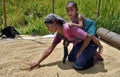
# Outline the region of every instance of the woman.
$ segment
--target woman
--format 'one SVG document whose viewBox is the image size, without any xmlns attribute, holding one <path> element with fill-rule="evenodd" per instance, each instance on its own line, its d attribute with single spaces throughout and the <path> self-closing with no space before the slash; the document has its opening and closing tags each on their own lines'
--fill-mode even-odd
<svg viewBox="0 0 120 77">
<path fill-rule="evenodd" d="M 88 68 L 93 66 L 94 65 L 94 61 L 93 56 L 95 55 L 97 47 L 93 42 L 92 44 L 89 42 L 93 41 L 91 40 L 91 36 L 81 29 L 75 26 L 73 27 L 69 27 L 69 23 L 67 23 L 63 20 L 65 19 L 63 19 L 57 15 L 53 14 L 48 14 L 45 18 L 44 23 L 45 21 L 46 26 L 51 33 L 54 34 L 56 32 L 57 32 L 62 35 L 67 39 L 73 43 L 73 47 L 69 55 L 68 56 L 68 60 L 74 63 L 74 65 L 72 65 L 76 68 L 74 69 L 78 69 L 80 70 Z M 57 34 L 52 43 L 45 51 L 37 63 L 33 63 L 29 65 L 31 65 L 31 68 L 33 68 L 37 66 L 46 58 L 47 58 L 57 45 L 62 39 L 60 38 L 58 34 Z M 94 40 L 96 40 L 95 38 Z"/>
</svg>

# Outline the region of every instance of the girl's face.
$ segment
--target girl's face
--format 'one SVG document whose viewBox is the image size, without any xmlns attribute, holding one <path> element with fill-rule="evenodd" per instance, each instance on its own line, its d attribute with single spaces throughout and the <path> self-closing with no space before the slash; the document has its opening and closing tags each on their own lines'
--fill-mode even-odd
<svg viewBox="0 0 120 77">
<path fill-rule="evenodd" d="M 57 31 L 57 25 L 56 27 L 55 23 L 46 23 L 46 25 L 49 31 L 53 34 Z"/>
<path fill-rule="evenodd" d="M 71 18 L 74 18 L 75 17 L 77 13 L 77 9 L 72 5 L 68 5 L 66 8 L 67 15 Z"/>
</svg>

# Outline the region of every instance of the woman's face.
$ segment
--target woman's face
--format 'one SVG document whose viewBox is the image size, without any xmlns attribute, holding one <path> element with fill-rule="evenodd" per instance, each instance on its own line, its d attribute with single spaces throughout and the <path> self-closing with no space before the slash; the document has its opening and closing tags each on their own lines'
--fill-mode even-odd
<svg viewBox="0 0 120 77">
<path fill-rule="evenodd" d="M 53 34 L 57 31 L 57 25 L 56 27 L 55 23 L 50 24 L 52 23 L 46 23 L 46 25 L 49 31 Z"/>
</svg>

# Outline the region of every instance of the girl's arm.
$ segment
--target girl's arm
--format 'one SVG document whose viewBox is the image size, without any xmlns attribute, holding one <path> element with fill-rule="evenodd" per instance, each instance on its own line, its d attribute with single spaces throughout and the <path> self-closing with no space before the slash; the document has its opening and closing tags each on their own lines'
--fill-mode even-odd
<svg viewBox="0 0 120 77">
<path fill-rule="evenodd" d="M 79 21 L 79 23 L 78 24 L 71 22 L 69 25 L 71 26 L 69 27 L 76 26 L 80 28 L 83 28 L 83 21 Z"/>
<path fill-rule="evenodd" d="M 83 28 L 83 24 L 85 20 L 85 18 L 81 15 L 79 13 L 78 18 L 78 24 L 72 22 L 71 24 L 70 22 L 70 26 L 76 26 L 82 28 Z"/>
</svg>

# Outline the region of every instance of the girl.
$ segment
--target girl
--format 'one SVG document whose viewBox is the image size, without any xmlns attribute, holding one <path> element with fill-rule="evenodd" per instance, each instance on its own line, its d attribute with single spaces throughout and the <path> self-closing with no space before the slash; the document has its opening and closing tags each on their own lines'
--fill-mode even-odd
<svg viewBox="0 0 120 77">
<path fill-rule="evenodd" d="M 95 37 L 96 33 L 96 23 L 92 20 L 88 18 L 83 17 L 80 13 L 79 15 L 78 12 L 77 3 L 73 1 L 69 1 L 66 5 L 66 10 L 67 14 L 71 20 L 72 22 L 69 24 L 72 28 L 72 26 L 76 26 L 80 28 L 81 28 L 90 35 L 92 36 L 92 40 L 99 46 L 98 54 L 97 52 L 95 58 L 100 59 L 98 60 L 103 60 L 103 59 L 100 54 L 103 52 L 103 47 L 97 38 Z M 97 40 L 94 40 L 95 39 Z"/>
<path fill-rule="evenodd" d="M 76 68 L 74 69 L 79 69 L 79 70 L 88 68 L 93 66 L 94 65 L 94 61 L 93 56 L 95 55 L 97 47 L 95 44 L 91 44 L 90 42 L 91 40 L 91 36 L 81 29 L 75 26 L 71 27 L 73 28 L 69 27 L 69 23 L 67 23 L 60 17 L 54 14 L 48 14 L 45 18 L 44 23 L 45 21 L 46 26 L 51 33 L 54 34 L 56 32 L 60 33 L 62 35 L 67 39 L 73 43 L 73 47 L 69 55 L 68 56 L 68 60 L 74 63 L 74 65 L 72 65 Z M 31 69 L 37 66 L 39 66 L 39 65 L 43 60 L 49 56 L 56 46 L 62 39 L 60 38 L 58 34 L 57 34 L 54 39 L 52 43 L 45 51 L 37 63 L 34 63 L 30 64 L 31 68 Z M 81 39 L 85 41 L 82 41 L 80 43 L 79 39 L 82 40 Z M 94 40 L 96 40 L 95 38 Z M 79 40 L 76 40 L 77 39 Z"/>
</svg>

